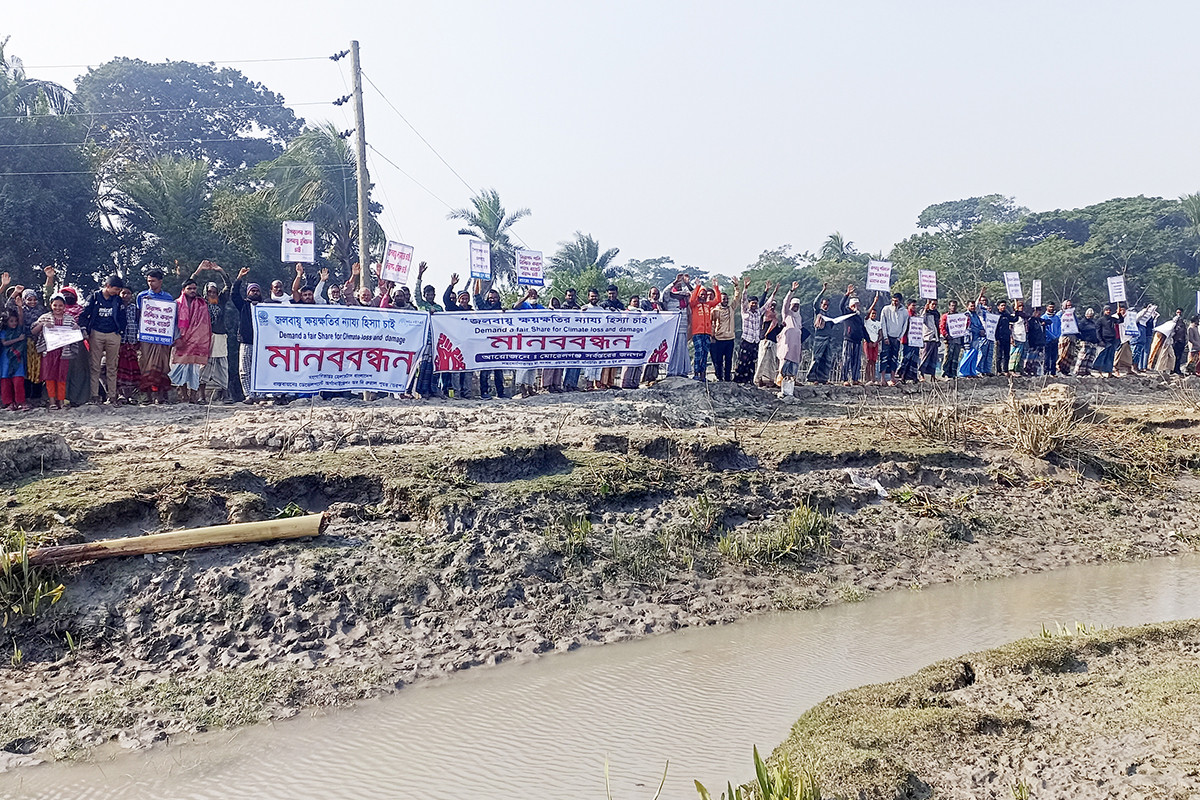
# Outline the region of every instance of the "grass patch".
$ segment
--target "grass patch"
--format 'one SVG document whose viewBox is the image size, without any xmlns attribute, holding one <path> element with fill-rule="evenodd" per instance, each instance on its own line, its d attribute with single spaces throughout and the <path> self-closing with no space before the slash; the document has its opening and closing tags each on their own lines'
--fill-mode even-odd
<svg viewBox="0 0 1200 800">
<path fill-rule="evenodd" d="M 749 563 L 773 563 L 785 559 L 800 560 L 810 554 L 826 555 L 831 551 L 829 518 L 802 502 L 783 520 L 772 520 L 753 526 L 750 530 L 734 531 L 722 536 L 718 544 L 719 552 L 728 558 Z"/>
</svg>

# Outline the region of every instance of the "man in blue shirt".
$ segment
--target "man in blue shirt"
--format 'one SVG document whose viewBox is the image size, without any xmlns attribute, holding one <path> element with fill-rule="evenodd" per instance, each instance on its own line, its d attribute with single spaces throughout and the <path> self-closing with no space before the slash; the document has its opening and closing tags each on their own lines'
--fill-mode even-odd
<svg viewBox="0 0 1200 800">
<path fill-rule="evenodd" d="M 79 320 L 80 326 L 89 331 L 90 372 L 91 376 L 91 403 L 100 403 L 100 388 L 102 368 L 107 367 L 106 389 L 108 402 L 115 405 L 118 401 L 117 386 L 117 370 L 121 341 L 121 334 L 125 327 L 125 312 L 119 295 L 125 284 L 119 276 L 111 275 L 107 279 L 103 288 L 92 294 Z"/>
<path fill-rule="evenodd" d="M 1057 375 L 1057 368 L 1059 341 L 1061 334 L 1061 319 L 1056 313 L 1055 303 L 1048 301 L 1045 312 L 1041 318 L 1045 324 L 1045 374 L 1052 376 Z"/>
</svg>

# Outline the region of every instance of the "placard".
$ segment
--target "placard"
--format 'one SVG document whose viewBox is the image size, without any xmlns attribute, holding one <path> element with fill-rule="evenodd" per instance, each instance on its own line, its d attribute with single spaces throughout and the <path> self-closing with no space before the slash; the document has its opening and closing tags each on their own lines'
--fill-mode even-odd
<svg viewBox="0 0 1200 800">
<path fill-rule="evenodd" d="M 1132 339 L 1137 337 L 1140 333 L 1138 322 L 1139 315 L 1131 310 L 1126 315 L 1122 323 L 1121 327 L 1125 339 Z"/>
<path fill-rule="evenodd" d="M 1031 301 L 1034 308 L 1042 307 L 1042 282 L 1039 278 L 1038 280 L 1033 280 L 1031 291 Z"/>
<path fill-rule="evenodd" d="M 684 318 L 680 313 L 598 312 L 530 310 L 505 312 L 473 312 L 432 315 L 434 370 L 438 372 L 507 369 L 624 367 L 668 363 L 676 342 L 676 334 Z"/>
<path fill-rule="evenodd" d="M 924 318 L 921 316 L 909 316 L 907 336 L 907 345 L 911 347 L 922 347 L 924 343 Z"/>
<path fill-rule="evenodd" d="M 388 240 L 381 275 L 381 279 L 400 285 L 406 285 L 411 267 L 414 248 L 408 245 L 399 242 Z"/>
<path fill-rule="evenodd" d="M 1196 294 L 1196 305 L 1197 313 L 1200 314 L 1200 290 L 1198 290 Z"/>
<path fill-rule="evenodd" d="M 1107 280 L 1109 299 L 1109 303 L 1115 303 L 1126 302 L 1126 293 L 1125 280 L 1123 276 L 1110 276 Z"/>
<path fill-rule="evenodd" d="M 919 295 L 921 299 L 937 299 L 936 271 L 930 270 L 918 270 Z"/>
<path fill-rule="evenodd" d="M 888 261 L 870 260 L 868 264 L 868 270 L 865 288 L 870 291 L 890 292 L 891 286 L 892 263 Z"/>
<path fill-rule="evenodd" d="M 986 340 L 994 342 L 996 339 L 996 333 L 999 321 L 998 315 L 993 314 L 986 314 L 983 321 Z"/>
<path fill-rule="evenodd" d="M 966 336 L 969 328 L 969 322 L 968 315 L 964 313 L 947 314 L 947 329 L 948 335 L 952 338 L 960 338 Z"/>
<path fill-rule="evenodd" d="M 42 330 L 47 352 L 59 349 L 83 340 L 83 333 L 77 328 L 72 328 L 65 325 L 57 326 L 51 324 L 44 326 Z"/>
<path fill-rule="evenodd" d="M 1078 335 L 1079 330 L 1074 308 L 1062 310 L 1061 321 L 1061 331 L 1062 335 Z"/>
<path fill-rule="evenodd" d="M 153 299 L 149 297 L 143 297 L 141 303 L 138 333 L 138 341 L 152 344 L 171 345 L 174 341 L 175 326 L 177 307 L 175 302 Z"/>
<path fill-rule="evenodd" d="M 282 223 L 282 235 L 281 260 L 285 263 L 315 263 L 315 224 L 310 222 L 286 221 Z"/>
<path fill-rule="evenodd" d="M 515 266 L 518 285 L 537 286 L 544 286 L 543 262 L 542 252 L 522 249 L 517 249 L 515 253 Z"/>
<path fill-rule="evenodd" d="M 1004 272 L 1003 276 L 1008 299 L 1019 299 L 1023 298 L 1023 292 L 1020 279 L 1019 272 Z"/>
<path fill-rule="evenodd" d="M 426 346 L 430 315 L 425 312 L 356 306 L 259 303 L 253 307 L 254 348 L 251 366 L 251 388 L 254 393 L 308 394 L 320 391 L 377 391 L 403 393 L 407 391 Z"/>
<path fill-rule="evenodd" d="M 472 238 L 469 243 L 470 247 L 470 273 L 472 279 L 491 280 L 491 264 L 490 243 Z"/>
</svg>

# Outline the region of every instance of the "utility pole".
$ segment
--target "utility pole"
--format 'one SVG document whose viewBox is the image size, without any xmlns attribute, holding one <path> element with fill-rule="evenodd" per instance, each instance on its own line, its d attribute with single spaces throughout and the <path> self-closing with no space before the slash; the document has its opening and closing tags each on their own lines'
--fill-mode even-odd
<svg viewBox="0 0 1200 800">
<path fill-rule="evenodd" d="M 359 288 L 365 288 L 367 284 L 367 273 L 370 265 L 368 192 L 369 180 L 366 157 L 365 123 L 364 118 L 362 80 L 358 40 L 351 41 L 351 64 L 353 76 L 353 93 L 356 127 L 356 141 L 357 189 L 360 277 Z"/>
</svg>

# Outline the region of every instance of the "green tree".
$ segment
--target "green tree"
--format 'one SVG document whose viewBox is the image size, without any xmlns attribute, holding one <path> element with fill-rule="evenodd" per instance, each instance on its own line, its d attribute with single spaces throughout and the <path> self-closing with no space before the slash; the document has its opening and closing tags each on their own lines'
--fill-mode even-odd
<svg viewBox="0 0 1200 800">
<path fill-rule="evenodd" d="M 512 226 L 532 213 L 527 207 L 511 212 L 506 211 L 496 189 L 489 189 L 471 198 L 471 207 L 454 210 L 448 214 L 448 219 L 467 223 L 458 231 L 459 235 L 470 236 L 488 242 L 491 247 L 491 267 L 492 281 L 484 282 L 484 292 L 495 282 L 511 286 L 515 283 L 515 246 L 510 235 Z"/>
<path fill-rule="evenodd" d="M 838 262 L 850 262 L 866 264 L 870 257 L 858 251 L 852 242 L 845 239 L 840 232 L 835 232 L 826 239 L 818 253 L 819 261 Z"/>
<path fill-rule="evenodd" d="M 48 81 L 30 78 L 26 75 L 22 61 L 14 56 L 6 56 L 6 48 L 10 37 L 5 37 L 0 43 L 0 106 L 6 115 L 20 114 L 24 115 L 45 114 L 62 115 L 74 110 L 75 103 L 71 92 L 61 85 Z"/>
<path fill-rule="evenodd" d="M 81 109 L 96 115 L 89 121 L 88 138 L 126 162 L 148 163 L 164 156 L 207 161 L 215 179 L 280 156 L 286 142 L 301 132 L 302 123 L 284 103 L 282 96 L 249 79 L 236 69 L 179 61 L 152 63 L 120 57 L 90 70 L 76 81 L 75 99 Z"/>
<path fill-rule="evenodd" d="M 997 193 L 984 196 L 939 203 L 926 207 L 918 217 L 917 226 L 923 229 L 936 228 L 943 232 L 966 231 L 981 223 L 994 223 L 1001 224 L 1017 222 L 1029 213 L 1028 209 L 1017 205 L 1014 199 Z"/>
</svg>

